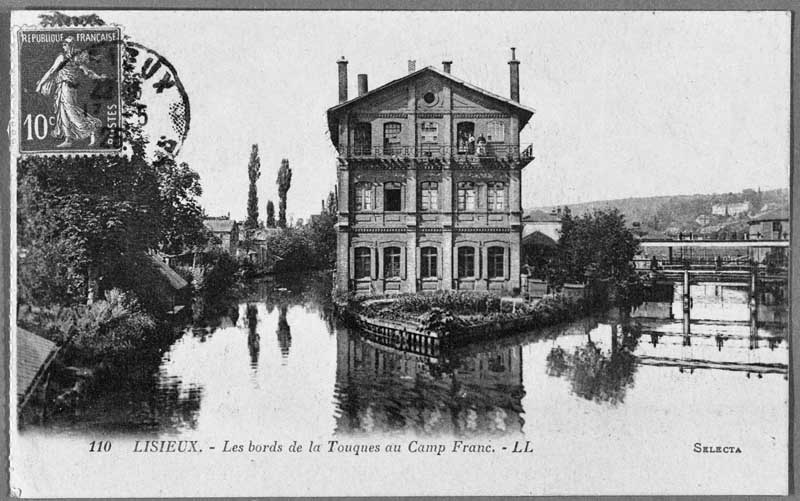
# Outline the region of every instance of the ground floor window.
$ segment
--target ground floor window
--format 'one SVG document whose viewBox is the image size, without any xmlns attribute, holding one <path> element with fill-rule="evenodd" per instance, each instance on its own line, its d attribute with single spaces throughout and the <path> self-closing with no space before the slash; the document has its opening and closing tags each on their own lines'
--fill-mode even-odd
<svg viewBox="0 0 800 501">
<path fill-rule="evenodd" d="M 475 276 L 475 249 L 472 247 L 460 247 L 458 250 L 458 278 L 471 278 Z"/>
<path fill-rule="evenodd" d="M 371 273 L 371 249 L 366 247 L 358 247 L 354 249 L 354 277 L 357 279 L 370 277 Z"/>
<path fill-rule="evenodd" d="M 437 276 L 438 249 L 434 247 L 423 247 L 421 250 L 421 278 L 429 278 Z"/>
<path fill-rule="evenodd" d="M 487 268 L 488 278 L 500 278 L 504 277 L 504 247 L 489 247 L 487 251 Z"/>
<path fill-rule="evenodd" d="M 401 249 L 398 247 L 386 247 L 384 250 L 384 278 L 400 278 L 401 272 Z"/>
</svg>

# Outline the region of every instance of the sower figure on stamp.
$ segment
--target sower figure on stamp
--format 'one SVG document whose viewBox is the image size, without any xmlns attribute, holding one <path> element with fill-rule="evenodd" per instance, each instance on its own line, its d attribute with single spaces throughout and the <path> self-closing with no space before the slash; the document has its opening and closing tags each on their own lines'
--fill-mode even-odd
<svg viewBox="0 0 800 501">
<path fill-rule="evenodd" d="M 96 80 L 107 79 L 106 75 L 100 75 L 88 68 L 85 64 L 89 61 L 88 54 L 84 51 L 77 50 L 74 46 L 74 38 L 70 36 L 65 39 L 63 45 L 63 53 L 58 55 L 50 69 L 44 74 L 37 84 L 36 91 L 43 95 L 48 96 L 54 92 L 54 109 L 56 117 L 56 124 L 52 133 L 53 137 L 64 137 L 64 141 L 56 146 L 61 147 L 70 147 L 75 140 L 90 138 L 89 146 L 95 145 L 97 138 L 97 131 L 102 125 L 101 120 L 91 115 L 82 108 L 77 101 L 77 90 L 79 85 L 80 71 L 90 78 Z"/>
</svg>

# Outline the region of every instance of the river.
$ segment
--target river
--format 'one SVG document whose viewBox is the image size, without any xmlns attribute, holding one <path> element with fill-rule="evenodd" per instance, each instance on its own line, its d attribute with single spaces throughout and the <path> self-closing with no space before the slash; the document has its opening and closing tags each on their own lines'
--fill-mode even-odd
<svg viewBox="0 0 800 501">
<path fill-rule="evenodd" d="M 749 339 L 747 291 L 718 284 L 694 288 L 692 337 L 687 341 L 681 330 L 681 289 L 676 285 L 673 300 L 642 305 L 629 319 L 612 314 L 455 349 L 435 360 L 377 345 L 336 321 L 328 295 L 331 280 L 322 274 L 284 282 L 265 282 L 238 306 L 238 318 L 221 318 L 217 326 L 188 328 L 163 355 L 159 367 L 153 367 L 148 382 L 95 395 L 78 408 L 53 415 L 47 422 L 24 426 L 20 437 L 85 436 L 102 431 L 106 436 L 167 437 L 219 437 L 222 429 L 238 436 L 263 436 L 265 430 L 290 429 L 295 436 L 361 437 L 380 436 L 451 437 L 523 437 L 534 440 L 541 454 L 564 458 L 576 468 L 592 468 L 586 447 L 598 447 L 609 461 L 649 461 L 659 448 L 675 446 L 688 455 L 696 444 L 731 445 L 758 452 L 759 475 L 785 475 L 788 414 L 786 315 L 779 306 L 762 306 L 758 340 Z"/>
</svg>

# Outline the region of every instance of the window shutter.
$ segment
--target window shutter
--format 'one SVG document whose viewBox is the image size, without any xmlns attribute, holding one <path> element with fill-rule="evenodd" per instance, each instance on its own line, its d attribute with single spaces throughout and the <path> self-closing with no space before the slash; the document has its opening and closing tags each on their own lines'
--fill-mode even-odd
<svg viewBox="0 0 800 501">
<path fill-rule="evenodd" d="M 421 258 L 421 249 L 418 245 L 416 248 L 416 278 L 418 281 L 421 277 L 421 267 L 422 263 Z"/>
<path fill-rule="evenodd" d="M 349 277 L 351 280 L 355 278 L 354 259 L 354 255 L 355 249 L 352 247 L 350 247 L 349 252 Z"/>
<path fill-rule="evenodd" d="M 503 263 L 504 267 L 504 279 L 509 281 L 510 275 L 510 247 L 505 245 L 504 250 L 504 256 L 503 254 L 504 261 Z"/>
<path fill-rule="evenodd" d="M 402 245 L 401 250 L 401 254 L 400 258 L 401 262 L 400 277 L 404 281 L 407 277 L 407 258 L 406 260 L 407 252 L 407 247 Z"/>
<path fill-rule="evenodd" d="M 378 253 L 377 249 L 373 247 L 371 250 L 371 258 L 370 262 L 371 272 L 371 279 L 376 280 L 378 276 L 377 272 L 378 270 Z"/>
<path fill-rule="evenodd" d="M 441 279 L 443 275 L 443 253 L 441 247 L 434 247 L 437 249 L 436 260 L 436 275 L 437 279 Z"/>
<path fill-rule="evenodd" d="M 482 260 L 485 259 L 486 255 L 480 247 L 474 247 L 475 251 L 475 279 L 482 278 L 482 270 L 484 269 L 485 265 Z"/>
</svg>

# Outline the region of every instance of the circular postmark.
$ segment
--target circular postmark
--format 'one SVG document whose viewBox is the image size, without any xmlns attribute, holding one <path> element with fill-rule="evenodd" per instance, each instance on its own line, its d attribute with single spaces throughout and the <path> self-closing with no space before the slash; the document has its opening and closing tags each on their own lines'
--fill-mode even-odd
<svg viewBox="0 0 800 501">
<path fill-rule="evenodd" d="M 132 71 L 141 76 L 142 80 L 139 95 L 135 96 L 139 103 L 131 119 L 136 121 L 149 141 L 146 147 L 146 154 L 150 159 L 160 154 L 177 155 L 189 133 L 191 116 L 188 96 L 175 68 L 169 61 L 154 50 L 139 43 L 128 41 L 127 46 L 127 61 L 132 67 Z"/>
</svg>

